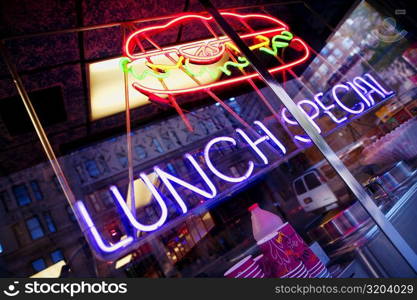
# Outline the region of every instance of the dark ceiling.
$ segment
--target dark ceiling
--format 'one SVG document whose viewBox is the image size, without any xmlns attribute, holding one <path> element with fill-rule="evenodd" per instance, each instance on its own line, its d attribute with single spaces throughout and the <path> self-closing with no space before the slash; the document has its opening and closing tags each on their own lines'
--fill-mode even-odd
<svg viewBox="0 0 417 300">
<path fill-rule="evenodd" d="M 89 120 L 88 90 L 86 76 L 86 64 L 93 61 L 121 55 L 122 31 L 119 26 L 96 30 L 14 38 L 10 37 L 96 25 L 169 15 L 186 11 L 199 12 L 203 10 L 197 0 L 169 1 L 144 0 L 140 1 L 126 0 L 113 1 L 107 0 L 22 0 L 20 1 L 2 1 L 0 9 L 0 29 L 6 45 L 29 93 L 40 118 L 46 129 L 52 145 L 58 156 L 112 135 L 119 134 L 125 130 L 125 119 L 122 113 L 93 122 Z M 3 60 L 0 65 L 0 177 L 47 160 L 22 105 L 15 102 L 20 100 Z M 284 21 L 291 26 L 291 30 L 308 42 L 314 48 L 319 51 L 331 33 L 331 27 L 336 27 L 353 5 L 353 1 L 328 0 L 296 1 L 267 1 L 233 0 L 225 1 L 213 0 L 213 4 L 219 8 L 225 8 L 259 4 L 283 4 L 265 7 L 268 12 Z M 133 125 L 137 127 L 145 123 L 163 118 L 175 112 L 171 109 L 165 109 L 151 104 L 132 111 Z M 199 96 L 192 96 L 182 100 L 184 105 L 191 108 L 208 102 L 194 101 Z M 262 5 L 248 10 L 260 12 Z M 183 38 L 176 33 L 177 40 Z"/>
</svg>

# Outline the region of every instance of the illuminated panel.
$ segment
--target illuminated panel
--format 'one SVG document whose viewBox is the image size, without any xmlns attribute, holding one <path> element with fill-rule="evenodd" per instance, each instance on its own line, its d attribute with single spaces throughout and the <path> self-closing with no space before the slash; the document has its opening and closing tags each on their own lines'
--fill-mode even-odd
<svg viewBox="0 0 417 300">
<path fill-rule="evenodd" d="M 66 265 L 66 261 L 62 260 L 56 263 L 37 273 L 29 277 L 32 278 L 59 278 L 61 274 L 62 267 Z"/>
<path fill-rule="evenodd" d="M 88 64 L 88 71 L 91 119 L 95 120 L 116 114 L 125 111 L 124 76 L 120 66 L 121 57 Z M 185 78 L 183 72 L 179 70 L 171 70 L 173 77 L 163 80 L 169 86 L 176 85 L 182 87 L 186 87 L 195 83 L 189 77 Z M 151 103 L 148 98 L 147 94 L 138 93 L 135 89 L 129 89 L 129 96 L 130 108 L 136 108 Z M 130 66 L 131 72 L 128 73 L 129 84 L 135 81 L 137 74 L 141 74 L 145 71 L 146 65 L 134 62 Z M 161 83 L 156 77 L 148 76 L 140 81 L 144 83 L 143 84 L 154 89 L 164 89 Z M 220 78 L 220 75 L 213 77 L 208 74 L 199 77 L 202 84 L 209 84 L 214 82 Z M 214 70 L 223 65 L 228 59 L 227 55 L 219 61 L 209 65 L 204 66 L 209 70 Z M 169 64 L 170 60 L 163 55 L 152 57 L 154 64 Z M 167 95 L 160 95 L 166 99 Z"/>
</svg>

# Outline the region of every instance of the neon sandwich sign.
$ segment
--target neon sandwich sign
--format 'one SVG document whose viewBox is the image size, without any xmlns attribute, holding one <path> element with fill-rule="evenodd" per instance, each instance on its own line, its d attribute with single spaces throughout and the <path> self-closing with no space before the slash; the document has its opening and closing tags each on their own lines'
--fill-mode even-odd
<svg viewBox="0 0 417 300">
<path fill-rule="evenodd" d="M 165 197 L 170 196 L 183 215 L 189 211 L 189 206 L 183 194 L 178 188 L 185 189 L 199 196 L 203 202 L 215 199 L 219 192 L 213 182 L 214 177 L 225 183 L 236 184 L 244 182 L 254 175 L 257 168 L 264 168 L 272 162 L 259 145 L 267 144 L 283 157 L 287 152 L 287 147 L 260 121 L 255 121 L 252 128 L 247 129 L 236 128 L 233 136 L 219 136 L 207 142 L 203 151 L 204 167 L 189 153 L 184 154 L 184 160 L 190 164 L 203 185 L 197 186 L 157 166 L 152 168 L 169 194 L 164 196 L 145 173 L 140 173 L 139 177 L 153 196 L 154 200 L 159 208 L 160 214 L 153 224 L 143 224 L 135 217 L 127 206 L 125 198 L 116 186 L 110 186 L 109 190 L 113 196 L 116 205 L 130 232 L 150 232 L 160 229 L 168 220 L 168 207 Z M 227 38 L 221 37 L 215 40 L 206 40 L 185 45 L 165 48 L 157 51 L 135 54 L 130 43 L 142 34 L 154 30 L 162 30 L 181 21 L 188 20 L 210 21 L 212 17 L 206 17 L 199 15 L 186 15 L 178 18 L 162 26 L 141 29 L 129 36 L 125 48 L 126 58 L 121 61 L 124 72 L 131 72 L 137 80 L 132 86 L 140 92 L 170 94 L 191 92 L 201 89 L 233 83 L 258 76 L 252 73 L 213 83 L 203 86 L 174 89 L 156 90 L 140 82 L 147 77 L 156 79 L 167 78 L 172 70 L 182 69 L 185 73 L 193 73 L 189 64 L 201 64 L 203 68 L 208 64 L 220 61 L 230 51 L 237 51 Z M 322 134 L 322 130 L 316 122 L 319 118 L 327 117 L 336 124 L 342 124 L 359 115 L 392 96 L 395 92 L 386 90 L 370 73 L 362 76 L 356 76 L 352 80 L 334 85 L 328 92 L 331 101 L 323 101 L 324 93 L 320 92 L 314 95 L 313 99 L 300 100 L 297 104 L 317 131 Z M 285 24 L 274 18 L 262 15 L 241 15 L 229 13 L 222 14 L 241 19 L 256 18 L 264 18 L 276 25 L 274 29 L 242 37 L 256 39 L 258 43 L 253 45 L 251 49 L 255 51 L 262 51 L 269 55 L 275 55 L 279 48 L 288 47 L 294 42 L 299 44 L 304 54 L 300 59 L 292 62 L 293 66 L 307 59 L 309 54 L 306 44 L 292 35 Z M 99 255 L 105 259 L 114 259 L 122 252 L 128 251 L 137 238 L 132 235 L 114 243 L 105 240 L 97 228 L 94 221 L 82 201 L 76 201 L 74 208 L 91 244 Z M 246 162 L 245 171 L 240 175 L 225 173 L 215 164 L 216 145 L 227 145 L 233 147 L 246 146 L 252 151 L 254 158 Z M 230 64 L 229 56 L 217 67 L 216 72 L 229 76 L 230 68 L 246 68 L 249 64 L 241 58 L 237 64 Z M 170 65 L 155 65 L 149 58 L 158 55 L 175 55 L 178 59 Z M 280 111 L 282 126 L 298 126 L 285 108 Z M 136 74 L 130 63 L 139 60 L 148 67 L 140 74 Z M 348 105 L 341 100 L 348 94 L 354 97 L 356 103 Z M 308 136 L 294 135 L 294 141 L 309 143 Z M 291 64 L 285 64 L 268 70 L 272 73 L 291 67 Z M 255 159 L 260 160 L 262 164 L 255 164 Z M 255 138 L 253 132 L 257 133 Z"/>
</svg>

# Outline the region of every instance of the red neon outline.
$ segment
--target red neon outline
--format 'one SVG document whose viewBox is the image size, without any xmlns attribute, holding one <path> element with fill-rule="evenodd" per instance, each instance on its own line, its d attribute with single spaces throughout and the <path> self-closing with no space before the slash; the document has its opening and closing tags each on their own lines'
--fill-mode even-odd
<svg viewBox="0 0 417 300">
<path fill-rule="evenodd" d="M 129 57 L 133 60 L 146 59 L 152 56 L 165 54 L 170 53 L 175 53 L 181 55 L 181 51 L 180 48 L 188 49 L 189 48 L 201 46 L 205 44 L 208 44 L 212 42 L 223 42 L 225 43 L 231 40 L 227 37 L 221 37 L 219 38 L 214 38 L 188 43 L 184 45 L 179 45 L 168 47 L 162 50 L 158 49 L 158 50 L 145 51 L 139 54 Z M 284 30 L 284 28 L 276 28 L 273 29 L 257 32 L 245 34 L 240 36 L 243 39 L 260 35 L 264 35 L 274 33 L 278 33 Z M 207 63 L 207 60 L 211 58 L 202 58 L 200 63 Z M 191 56 L 188 54 L 182 54 L 184 56 Z"/>
<path fill-rule="evenodd" d="M 142 54 L 132 54 L 129 45 L 132 39 L 143 33 L 148 33 L 152 31 L 157 31 L 165 29 L 181 21 L 188 19 L 197 19 L 206 21 L 213 20 L 213 16 L 204 17 L 206 16 L 195 14 L 187 14 L 174 19 L 163 25 L 147 27 L 136 31 L 131 34 L 126 40 L 124 47 L 124 55 L 132 59 L 139 59 L 145 56 Z M 239 19 L 258 18 L 268 20 L 282 27 L 274 29 L 277 30 L 287 30 L 289 29 L 288 25 L 277 19 L 267 15 L 259 14 L 251 14 L 243 15 L 235 13 L 224 12 L 219 13 L 224 16 L 228 16 L 235 17 Z M 260 32 L 256 34 L 261 34 Z M 227 37 L 225 39 L 229 40 Z"/>
<path fill-rule="evenodd" d="M 162 90 L 145 87 L 141 85 L 136 82 L 132 83 L 133 87 L 140 92 L 145 91 L 149 93 L 164 94 L 178 94 L 194 92 L 221 86 L 233 84 L 237 82 L 259 77 L 259 73 L 254 73 L 225 80 L 219 82 L 215 82 L 210 84 L 194 87 L 182 89 L 168 90 Z M 298 38 L 294 38 L 291 43 L 296 42 L 300 43 L 304 47 L 305 55 L 300 59 L 291 63 L 279 66 L 268 70 L 271 74 L 275 73 L 279 71 L 290 69 L 292 67 L 302 63 L 308 59 L 310 55 L 310 51 L 306 43 L 302 40 Z"/>
</svg>

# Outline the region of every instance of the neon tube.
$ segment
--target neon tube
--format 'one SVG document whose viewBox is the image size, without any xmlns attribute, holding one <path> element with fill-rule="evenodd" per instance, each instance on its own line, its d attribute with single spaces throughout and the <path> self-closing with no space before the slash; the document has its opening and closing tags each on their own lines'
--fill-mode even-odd
<svg viewBox="0 0 417 300">
<path fill-rule="evenodd" d="M 359 103 L 361 108 L 359 110 L 355 110 L 348 107 L 343 104 L 338 98 L 336 90 L 339 89 L 343 89 L 347 91 L 351 90 L 350 89 L 349 87 L 343 84 L 338 84 L 334 86 L 333 85 L 332 92 L 333 98 L 340 107 L 348 112 L 352 113 L 353 114 L 359 114 L 363 112 L 365 108 L 364 104 L 361 102 Z"/>
<path fill-rule="evenodd" d="M 130 222 L 137 230 L 147 232 L 155 230 L 160 227 L 164 224 L 167 218 L 168 214 L 168 210 L 166 204 L 159 193 L 150 181 L 146 174 L 142 173 L 141 172 L 140 176 L 157 201 L 161 209 L 161 215 L 158 221 L 153 224 L 149 225 L 145 225 L 138 222 L 133 216 L 131 212 L 127 206 L 125 201 L 116 186 L 111 186 L 110 190 L 113 194 L 116 200 L 116 202 Z"/>
<path fill-rule="evenodd" d="M 395 92 L 393 91 L 388 91 L 384 89 L 386 88 L 383 88 L 381 84 L 376 80 L 375 79 L 373 76 L 368 73 L 367 73 L 365 74 L 364 75 L 364 76 L 370 79 L 379 89 L 380 90 L 386 95 L 389 96 L 387 95 L 391 95 Z"/>
<path fill-rule="evenodd" d="M 107 253 L 111 253 L 126 247 L 133 242 L 133 238 L 129 236 L 113 245 L 107 245 L 103 240 L 89 214 L 87 210 L 82 201 L 77 201 L 74 205 L 75 209 L 79 212 L 81 219 L 86 227 L 87 227 L 93 242 L 96 247 L 101 251 Z"/>
<path fill-rule="evenodd" d="M 276 138 L 268 128 L 259 121 L 257 120 L 253 122 L 255 123 L 254 124 L 261 128 L 261 130 L 265 132 L 265 133 L 275 145 L 279 147 L 283 154 L 286 154 L 286 149 L 284 145 Z"/>
<path fill-rule="evenodd" d="M 158 175 L 175 199 L 180 206 L 183 213 L 186 213 L 188 209 L 185 203 L 181 197 L 171 183 L 171 181 L 188 189 L 206 198 L 210 199 L 214 198 L 217 194 L 216 188 L 195 160 L 188 152 L 185 156 L 186 159 L 188 159 L 204 181 L 209 188 L 210 192 L 207 192 L 195 186 L 160 169 L 159 167 L 155 166 L 154 170 Z"/>
<path fill-rule="evenodd" d="M 236 131 L 250 146 L 258 155 L 262 160 L 265 165 L 267 165 L 269 162 L 267 158 L 258 147 L 257 145 L 270 139 L 269 138 L 268 136 L 263 136 L 254 141 L 252 141 L 248 135 L 242 130 L 240 129 L 236 129 Z"/>
<path fill-rule="evenodd" d="M 211 161 L 210 154 L 210 150 L 212 146 L 220 142 L 228 142 L 236 146 L 236 140 L 230 137 L 224 136 L 220 137 L 218 137 L 213 139 L 208 143 L 207 144 L 204 150 L 204 155 L 206 163 L 211 172 L 223 180 L 229 182 L 237 183 L 245 180 L 250 177 L 254 169 L 254 163 L 250 160 L 248 164 L 248 169 L 243 176 L 239 177 L 231 177 L 224 174 L 217 170 L 216 168 Z"/>
</svg>

